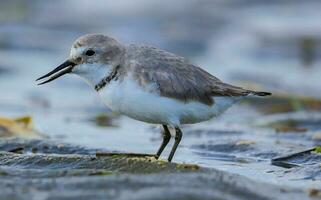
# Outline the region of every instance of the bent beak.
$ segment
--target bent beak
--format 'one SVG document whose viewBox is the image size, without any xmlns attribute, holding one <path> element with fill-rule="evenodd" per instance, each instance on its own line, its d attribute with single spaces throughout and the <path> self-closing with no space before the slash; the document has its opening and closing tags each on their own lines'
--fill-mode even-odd
<svg viewBox="0 0 321 200">
<path fill-rule="evenodd" d="M 40 77 L 36 81 L 49 77 L 50 78 L 45 81 L 40 83 L 37 85 L 41 85 L 52 81 L 58 78 L 63 75 L 71 72 L 73 67 L 77 65 L 69 60 L 68 60 L 56 68 L 45 75 Z M 59 73 L 56 73 L 57 72 Z M 52 75 L 54 76 L 51 76 Z"/>
</svg>

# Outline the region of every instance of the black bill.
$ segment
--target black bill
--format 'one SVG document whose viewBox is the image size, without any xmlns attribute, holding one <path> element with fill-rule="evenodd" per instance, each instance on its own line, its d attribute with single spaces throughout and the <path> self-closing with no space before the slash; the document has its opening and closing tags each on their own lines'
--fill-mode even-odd
<svg viewBox="0 0 321 200">
<path fill-rule="evenodd" d="M 76 64 L 68 60 L 56 68 L 45 75 L 40 77 L 36 81 L 49 77 L 50 78 L 45 81 L 40 83 L 37 85 L 41 85 L 52 81 L 56 79 L 65 74 L 70 73 L 72 69 L 75 65 Z"/>
</svg>

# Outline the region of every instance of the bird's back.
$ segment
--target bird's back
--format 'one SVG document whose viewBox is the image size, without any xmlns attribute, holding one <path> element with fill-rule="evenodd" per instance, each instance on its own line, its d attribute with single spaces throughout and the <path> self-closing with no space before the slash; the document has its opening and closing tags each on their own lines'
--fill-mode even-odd
<svg viewBox="0 0 321 200">
<path fill-rule="evenodd" d="M 133 75 L 134 79 L 142 86 L 145 87 L 151 84 L 156 85 L 158 92 L 163 96 L 172 98 L 187 102 L 195 101 L 210 105 L 214 103 L 213 97 L 218 96 L 226 96 L 237 97 L 246 96 L 250 94 L 258 95 L 262 96 L 269 95 L 269 93 L 251 91 L 225 83 L 196 65 L 191 64 L 188 60 L 182 57 L 158 48 L 146 45 L 137 45 L 133 44 L 128 46 L 123 61 L 122 66 Z"/>
</svg>

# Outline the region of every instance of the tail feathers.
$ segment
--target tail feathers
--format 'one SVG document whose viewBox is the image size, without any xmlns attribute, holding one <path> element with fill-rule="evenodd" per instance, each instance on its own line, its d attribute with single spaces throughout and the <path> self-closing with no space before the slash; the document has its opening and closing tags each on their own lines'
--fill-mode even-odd
<svg viewBox="0 0 321 200">
<path fill-rule="evenodd" d="M 256 96 L 269 96 L 273 94 L 269 92 L 267 92 L 255 91 L 251 91 L 250 94 L 252 94 Z"/>
</svg>

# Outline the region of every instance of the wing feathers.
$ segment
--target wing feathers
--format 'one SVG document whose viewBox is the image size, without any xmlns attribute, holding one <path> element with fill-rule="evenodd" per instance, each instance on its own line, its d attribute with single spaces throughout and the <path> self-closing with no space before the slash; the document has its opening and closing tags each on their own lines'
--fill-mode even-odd
<svg viewBox="0 0 321 200">
<path fill-rule="evenodd" d="M 259 96 L 263 96 L 270 95 L 270 93 L 264 92 L 257 92 L 248 90 L 235 86 L 224 83 L 201 68 L 191 64 L 185 59 L 163 50 L 148 46 L 144 46 L 130 45 L 126 60 L 130 60 L 131 61 L 124 64 L 133 75 L 134 79 L 143 87 L 151 84 L 155 84 L 160 95 L 181 100 L 186 102 L 193 101 L 198 101 L 211 106 L 214 102 L 212 97 L 216 96 L 248 96 L 250 93 Z"/>
</svg>

